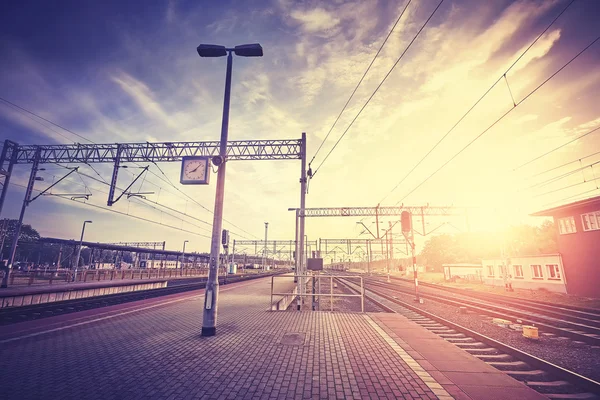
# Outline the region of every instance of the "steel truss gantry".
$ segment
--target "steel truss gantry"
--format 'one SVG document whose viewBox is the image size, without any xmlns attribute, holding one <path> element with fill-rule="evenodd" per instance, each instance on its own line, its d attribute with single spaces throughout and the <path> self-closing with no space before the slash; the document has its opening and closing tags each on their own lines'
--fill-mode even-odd
<svg viewBox="0 0 600 400">
<path fill-rule="evenodd" d="M 297 246 L 296 241 L 292 240 L 267 240 L 266 242 L 263 240 L 234 240 L 232 252 L 234 258 L 236 253 L 236 246 L 239 254 L 250 247 L 254 247 L 254 252 L 253 256 L 257 257 L 262 254 L 266 248 L 267 257 L 270 252 L 274 261 L 276 257 L 282 258 L 282 255 L 287 255 L 286 259 L 292 262 Z M 304 245 L 306 250 L 306 254 L 310 254 L 311 249 L 317 249 L 317 240 L 313 241 L 305 241 Z M 240 252 L 240 248 L 244 249 Z"/>
<path fill-rule="evenodd" d="M 374 254 L 380 254 L 393 259 L 394 250 L 403 254 L 408 255 L 408 245 L 407 241 L 403 239 L 382 238 L 380 239 L 319 239 L 319 250 L 324 258 L 329 257 L 332 253 L 335 260 L 337 252 L 350 256 L 359 253 L 365 256 L 369 262 Z M 381 250 L 377 250 L 379 246 Z"/>
<path fill-rule="evenodd" d="M 106 244 L 113 245 L 117 245 L 130 247 L 145 248 L 150 248 L 154 249 L 158 248 L 164 250 L 166 245 L 166 241 L 161 241 L 163 242 L 124 242 L 108 243 Z"/>
<path fill-rule="evenodd" d="M 24 212 L 27 206 L 31 201 L 30 196 L 35 182 L 39 164 L 49 163 L 78 163 L 82 164 L 101 163 L 112 163 L 114 166 L 107 203 L 108 207 L 115 203 L 114 196 L 117 188 L 118 172 L 123 163 L 139 163 L 178 162 L 185 156 L 222 156 L 220 141 L 166 142 L 92 144 L 22 145 L 6 139 L 0 157 L 0 182 L 2 189 L 0 196 L 0 216 L 2 211 L 14 164 L 33 164 L 17 230 L 13 239 L 16 248 Z M 224 161 L 249 160 L 301 160 L 301 195 L 300 208 L 304 207 L 307 177 L 306 172 L 306 135 L 302 132 L 302 137 L 298 139 L 226 141 Z M 303 235 L 299 239 L 298 247 L 303 248 Z M 14 256 L 10 256 L 8 268 L 12 267 Z M 300 219 L 301 232 L 304 230 L 304 218 Z M 1 287 L 6 287 L 6 279 L 3 278 Z M 125 190 L 117 200 L 124 194 L 130 195 Z M 304 255 L 300 253 L 300 264 Z M 211 260 L 211 264 L 217 260 Z"/>
<path fill-rule="evenodd" d="M 365 228 L 374 238 L 379 239 L 379 217 L 400 217 L 402 212 L 406 211 L 410 212 L 411 219 L 416 216 L 421 218 L 422 228 L 422 232 L 417 231 L 413 223 L 411 235 L 417 234 L 425 236 L 444 225 L 442 224 L 427 233 L 425 223 L 425 216 L 461 216 L 465 217 L 467 229 L 469 229 L 468 208 L 464 207 L 446 206 L 431 206 L 428 204 L 424 206 L 386 206 L 364 207 L 340 207 L 300 208 L 289 208 L 288 211 L 295 211 L 297 216 L 310 217 L 376 217 L 377 230 L 375 235 L 363 224 Z M 394 226 L 395 223 L 389 227 Z"/>
<path fill-rule="evenodd" d="M 426 216 L 465 215 L 464 208 L 449 206 L 440 207 L 438 206 L 403 206 L 382 207 L 378 206 L 374 207 L 339 207 L 317 208 L 307 208 L 299 211 L 300 216 L 311 217 L 344 217 L 348 216 L 355 217 L 364 217 L 373 216 L 377 217 L 396 216 L 400 216 L 403 211 L 408 211 L 412 214 Z M 464 211 L 459 212 L 460 209 Z"/>
<path fill-rule="evenodd" d="M 0 196 L 0 215 L 14 164 L 75 163 L 85 164 L 96 163 L 113 163 L 114 167 L 108 203 L 109 207 L 114 203 L 113 198 L 116 187 L 119 168 L 124 163 L 131 163 L 148 162 L 152 163 L 181 161 L 183 156 L 214 156 L 219 154 L 219 141 L 121 143 L 101 144 L 30 145 L 21 145 L 6 139 L 0 158 L 0 182 L 2 189 Z M 302 158 L 302 139 L 285 139 L 283 140 L 251 140 L 229 141 L 227 145 L 227 161 L 244 160 L 286 160 Z"/>
<path fill-rule="evenodd" d="M 32 163 L 37 149 L 41 148 L 39 163 L 111 163 L 118 159 L 122 162 L 170 162 L 179 161 L 185 156 L 218 156 L 220 141 L 194 141 L 192 142 L 179 142 L 92 144 L 46 145 L 19 145 L 15 162 L 17 164 L 25 164 Z M 252 140 L 228 141 L 227 148 L 227 160 L 278 160 L 299 159 L 301 150 L 301 139 L 285 139 L 283 140 Z"/>
</svg>

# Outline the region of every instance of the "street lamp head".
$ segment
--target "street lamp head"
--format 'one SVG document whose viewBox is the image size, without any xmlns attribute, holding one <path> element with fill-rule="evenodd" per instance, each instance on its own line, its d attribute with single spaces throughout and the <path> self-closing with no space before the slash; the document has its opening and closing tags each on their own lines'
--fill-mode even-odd
<svg viewBox="0 0 600 400">
<path fill-rule="evenodd" d="M 248 44 L 235 46 L 234 51 L 237 56 L 252 57 L 263 57 L 263 50 L 260 44 L 256 43 L 254 44 Z"/>
<path fill-rule="evenodd" d="M 259 57 L 263 56 L 263 50 L 260 44 L 257 43 L 253 44 L 247 44 L 235 46 L 233 49 L 229 49 L 222 45 L 202 44 L 197 47 L 197 51 L 200 57 L 219 57 L 226 56 L 228 51 L 233 51 L 237 56 L 250 57 Z"/>
<path fill-rule="evenodd" d="M 219 45 L 201 44 L 197 47 L 197 51 L 200 57 L 221 57 L 227 55 L 227 51 L 225 46 Z"/>
<path fill-rule="evenodd" d="M 86 220 L 86 221 L 83 222 L 85 223 L 90 223 L 94 222 L 90 220 Z"/>
<path fill-rule="evenodd" d="M 184 240 L 184 244 L 185 243 L 189 242 L 189 240 Z"/>
</svg>

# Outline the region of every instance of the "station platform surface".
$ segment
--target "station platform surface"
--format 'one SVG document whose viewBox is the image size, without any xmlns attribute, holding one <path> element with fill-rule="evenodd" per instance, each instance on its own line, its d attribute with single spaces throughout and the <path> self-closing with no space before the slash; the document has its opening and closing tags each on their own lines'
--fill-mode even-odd
<svg viewBox="0 0 600 400">
<path fill-rule="evenodd" d="M 270 311 L 270 278 L 221 285 L 218 307 L 217 336 L 201 337 L 203 290 L 151 299 L 0 327 L 0 379 L 4 398 L 13 399 L 43 398 L 80 399 L 184 399 L 191 398 L 220 399 L 359 399 L 363 398 L 416 399 L 540 399 L 544 397 L 398 314 Z"/>
</svg>

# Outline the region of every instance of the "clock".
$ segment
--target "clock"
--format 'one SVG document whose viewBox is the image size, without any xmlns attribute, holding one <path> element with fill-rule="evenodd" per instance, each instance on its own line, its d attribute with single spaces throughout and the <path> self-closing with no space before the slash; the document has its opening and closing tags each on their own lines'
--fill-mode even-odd
<svg viewBox="0 0 600 400">
<path fill-rule="evenodd" d="M 210 164 L 209 157 L 201 156 L 186 156 L 182 158 L 180 181 L 181 184 L 209 184 L 210 168 Z"/>
</svg>

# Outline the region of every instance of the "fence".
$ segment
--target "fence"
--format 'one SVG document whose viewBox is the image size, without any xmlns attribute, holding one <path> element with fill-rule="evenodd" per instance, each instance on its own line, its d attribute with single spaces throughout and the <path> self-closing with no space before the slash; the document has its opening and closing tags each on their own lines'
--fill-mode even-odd
<svg viewBox="0 0 600 400">
<path fill-rule="evenodd" d="M 310 297 L 310 296 L 319 298 L 324 297 L 329 297 L 330 301 L 330 311 L 333 311 L 334 299 L 336 297 L 359 297 L 361 304 L 361 312 L 364 312 L 364 286 L 362 277 L 352 276 L 339 276 L 315 274 L 313 275 L 296 275 L 296 276 L 300 282 L 304 282 L 302 293 L 295 292 L 293 295 L 298 297 Z M 360 280 L 360 293 L 356 294 L 338 293 L 334 293 L 334 279 L 347 279 Z M 273 296 L 288 296 L 292 293 L 280 293 L 274 292 L 274 282 L 275 278 L 289 278 L 289 276 L 282 275 L 274 276 L 271 277 L 271 306 L 273 303 Z M 306 292 L 307 282 L 309 280 L 313 280 L 313 291 L 315 287 L 316 282 L 320 291 L 311 293 Z M 321 280 L 329 281 L 330 289 L 328 293 L 322 293 L 320 290 L 321 286 Z"/>
<path fill-rule="evenodd" d="M 76 272 L 68 270 L 48 271 L 31 271 L 27 272 L 15 271 L 11 271 L 9 277 L 9 285 L 14 286 L 51 285 L 54 283 L 77 282 L 85 282 L 111 280 L 138 279 L 155 279 L 185 277 L 202 277 L 208 275 L 208 268 L 182 269 L 164 269 L 149 269 L 105 270 L 101 269 L 97 270 L 85 270 Z"/>
</svg>

